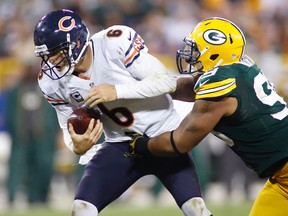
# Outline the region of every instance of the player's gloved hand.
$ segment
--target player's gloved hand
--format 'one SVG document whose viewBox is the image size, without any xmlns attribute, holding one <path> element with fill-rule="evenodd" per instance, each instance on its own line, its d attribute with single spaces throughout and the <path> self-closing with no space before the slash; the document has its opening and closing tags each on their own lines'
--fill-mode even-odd
<svg viewBox="0 0 288 216">
<path fill-rule="evenodd" d="M 129 157 L 134 159 L 136 158 L 140 158 L 144 156 L 150 156 L 152 155 L 149 151 L 147 147 L 148 143 L 150 139 L 146 134 L 142 135 L 135 132 L 125 132 L 125 135 L 130 136 L 131 138 L 129 149 L 128 151 L 124 153 L 124 156 Z"/>
</svg>

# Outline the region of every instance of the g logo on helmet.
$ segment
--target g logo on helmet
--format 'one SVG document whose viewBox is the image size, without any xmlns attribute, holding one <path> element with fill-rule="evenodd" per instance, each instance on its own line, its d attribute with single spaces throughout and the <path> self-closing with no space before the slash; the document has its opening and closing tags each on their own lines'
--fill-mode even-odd
<svg viewBox="0 0 288 216">
<path fill-rule="evenodd" d="M 218 30 L 213 29 L 211 30 L 212 29 L 205 31 L 203 35 L 203 36 L 205 40 L 206 41 L 211 44 L 216 45 L 220 45 L 225 43 L 227 39 L 226 35 L 222 32 Z"/>
<path fill-rule="evenodd" d="M 75 20 L 70 18 L 72 17 L 70 16 L 66 16 L 62 18 L 61 18 L 58 23 L 59 30 L 66 32 L 70 31 L 75 25 Z M 70 25 L 66 27 L 64 26 L 64 22 L 70 20 Z"/>
</svg>

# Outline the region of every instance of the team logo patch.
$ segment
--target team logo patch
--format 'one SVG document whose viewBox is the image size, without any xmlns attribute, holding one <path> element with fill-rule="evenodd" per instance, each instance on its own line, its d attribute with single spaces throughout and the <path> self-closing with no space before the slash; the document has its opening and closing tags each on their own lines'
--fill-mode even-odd
<svg viewBox="0 0 288 216">
<path fill-rule="evenodd" d="M 78 91 L 76 91 L 70 94 L 73 99 L 78 102 L 84 101 L 83 97 L 81 95 Z"/>
<path fill-rule="evenodd" d="M 220 45 L 225 43 L 227 39 L 225 34 L 222 32 L 218 30 L 212 29 L 210 30 L 208 30 L 204 32 L 203 36 L 205 40 L 206 41 L 211 44 L 216 45 Z"/>
</svg>

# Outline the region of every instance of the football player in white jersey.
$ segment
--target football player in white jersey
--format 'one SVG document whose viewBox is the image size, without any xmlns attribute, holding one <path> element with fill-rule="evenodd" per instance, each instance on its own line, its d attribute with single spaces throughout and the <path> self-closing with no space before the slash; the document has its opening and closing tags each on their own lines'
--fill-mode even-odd
<svg viewBox="0 0 288 216">
<path fill-rule="evenodd" d="M 108 205 L 122 194 L 135 182 L 143 176 L 151 174 L 157 176 L 171 194 L 185 215 L 192 216 L 211 216 L 202 198 L 198 177 L 191 155 L 187 154 L 181 157 L 170 159 L 155 157 L 128 157 L 130 136 L 126 133 L 139 133 L 151 137 L 176 128 L 181 121 L 175 110 L 169 93 L 176 90 L 176 79 L 156 58 L 149 54 L 142 38 L 130 27 L 119 25 L 112 26 L 89 37 L 89 32 L 85 24 L 79 16 L 70 10 L 57 10 L 49 13 L 42 18 L 36 26 L 34 32 L 35 55 L 42 58 L 41 71 L 39 75 L 39 85 L 44 95 L 57 112 L 59 123 L 64 133 L 64 140 L 68 148 L 75 153 L 81 155 L 80 164 L 86 164 L 84 174 L 77 188 L 72 209 L 74 216 L 95 216 Z M 90 123 L 88 129 L 83 135 L 75 133 L 72 124 L 67 129 L 67 120 L 73 110 L 86 104 L 98 109 L 104 114 L 94 127 L 94 118 Z M 102 145 L 95 145 L 102 133 L 104 129 L 105 141 Z"/>
</svg>

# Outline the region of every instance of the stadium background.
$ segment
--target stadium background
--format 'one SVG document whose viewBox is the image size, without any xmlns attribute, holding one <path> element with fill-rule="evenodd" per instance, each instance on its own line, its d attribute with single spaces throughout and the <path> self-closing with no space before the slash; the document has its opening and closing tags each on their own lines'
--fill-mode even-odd
<svg viewBox="0 0 288 216">
<path fill-rule="evenodd" d="M 264 74 L 272 81 L 284 99 L 288 99 L 288 85 L 286 85 L 288 78 L 288 2 L 283 0 L 167 0 L 22 0 L 0 0 L 0 165 L 0 215 L 23 215 L 29 209 L 29 215 L 50 215 L 54 211 L 53 215 L 67 215 L 72 202 L 74 189 L 82 170 L 75 164 L 78 158 L 63 147 L 63 141 L 58 137 L 54 143 L 56 147 L 53 157 L 53 171 L 48 200 L 31 205 L 27 201 L 26 195 L 27 187 L 31 187 L 24 180 L 17 188 L 16 198 L 13 203 L 9 203 L 7 196 L 7 178 L 9 171 L 9 162 L 11 151 L 11 137 L 7 130 L 7 116 L 6 91 L 20 83 L 22 75 L 27 71 L 36 74 L 39 69 L 39 60 L 34 57 L 33 39 L 33 29 L 38 20 L 47 12 L 56 9 L 65 8 L 74 10 L 84 19 L 92 34 L 104 28 L 114 24 L 125 24 L 135 28 L 144 39 L 151 53 L 157 56 L 171 71 L 176 73 L 175 54 L 177 49 L 181 48 L 182 39 L 190 33 L 196 23 L 205 18 L 212 16 L 224 17 L 238 24 L 246 36 L 247 44 L 246 53 L 252 57 L 263 70 Z M 222 142 L 209 135 L 193 152 L 200 176 L 204 196 L 216 215 L 232 215 L 246 215 L 263 181 L 256 178 L 255 174 L 248 170 L 237 157 L 229 151 Z M 145 215 L 150 214 L 181 215 L 170 196 L 153 176 L 148 176 L 138 182 L 114 204 L 104 211 L 102 215 L 124 214 Z M 179 113 L 184 116 L 193 104 L 177 103 Z M 159 209 L 164 212 L 145 212 Z"/>
</svg>

